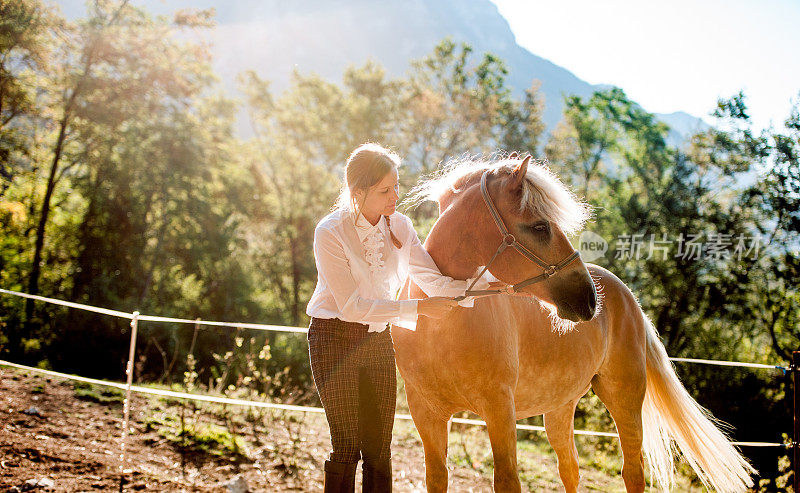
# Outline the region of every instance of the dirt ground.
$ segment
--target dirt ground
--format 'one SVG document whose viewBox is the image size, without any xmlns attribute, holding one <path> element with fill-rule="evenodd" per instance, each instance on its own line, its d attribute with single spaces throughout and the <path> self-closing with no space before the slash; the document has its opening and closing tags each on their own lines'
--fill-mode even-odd
<svg viewBox="0 0 800 493">
<path fill-rule="evenodd" d="M 244 419 L 242 408 L 237 408 L 237 418 L 206 407 L 195 412 L 175 401 L 136 395 L 132 398 L 131 429 L 127 447 L 125 491 L 195 491 L 228 492 L 230 482 L 240 475 L 252 492 L 322 491 L 322 466 L 328 452 L 329 438 L 324 416 L 313 413 L 270 411 L 256 418 Z M 79 398 L 72 382 L 9 368 L 0 368 L 0 492 L 33 491 L 81 492 L 90 491 L 118 491 L 120 486 L 120 445 L 122 406 L 120 402 L 103 403 Z M 491 492 L 491 456 L 484 430 L 477 429 L 450 440 L 450 490 L 457 492 Z M 169 439 L 157 423 L 174 422 L 182 408 L 186 420 L 223 426 L 227 424 L 242 441 L 239 452 L 219 455 L 191 449 Z M 424 463 L 421 443 L 411 422 L 397 421 L 393 445 L 394 488 L 397 492 L 424 492 Z M 562 491 L 553 454 L 534 450 L 521 450 L 520 475 L 529 491 Z M 583 472 L 584 491 L 624 491 L 621 479 L 590 468 Z"/>
</svg>

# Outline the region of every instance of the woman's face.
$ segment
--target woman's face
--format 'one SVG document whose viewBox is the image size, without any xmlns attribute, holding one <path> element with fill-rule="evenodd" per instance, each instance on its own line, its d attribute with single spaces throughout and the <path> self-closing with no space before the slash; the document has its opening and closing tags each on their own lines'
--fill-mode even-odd
<svg viewBox="0 0 800 493">
<path fill-rule="evenodd" d="M 395 212 L 396 203 L 399 197 L 399 187 L 398 174 L 397 170 L 392 170 L 381 180 L 375 185 L 366 191 L 366 199 L 364 191 L 357 191 L 355 196 L 361 207 L 360 211 L 369 222 L 373 224 L 377 222 L 381 215 L 390 215 Z"/>
</svg>

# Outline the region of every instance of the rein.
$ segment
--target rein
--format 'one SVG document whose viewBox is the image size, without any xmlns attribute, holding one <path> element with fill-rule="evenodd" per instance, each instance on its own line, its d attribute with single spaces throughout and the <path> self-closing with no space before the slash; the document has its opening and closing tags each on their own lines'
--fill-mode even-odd
<svg viewBox="0 0 800 493">
<path fill-rule="evenodd" d="M 486 182 L 489 169 L 482 174 L 480 183 L 482 196 L 489 211 L 503 238 L 494 255 L 466 290 L 464 295 L 456 297 L 455 301 L 460 301 L 470 296 L 485 296 L 503 294 L 513 294 L 523 288 L 532 284 L 544 281 L 553 276 L 580 256 L 580 252 L 576 250 L 562 261 L 553 265 L 547 263 L 520 243 L 516 239 L 509 231 L 502 220 L 489 194 Z M 543 268 L 543 273 L 539 275 L 509 286 L 504 289 L 472 290 L 477 281 L 482 277 L 497 257 L 509 246 L 513 248 L 527 259 Z"/>
</svg>

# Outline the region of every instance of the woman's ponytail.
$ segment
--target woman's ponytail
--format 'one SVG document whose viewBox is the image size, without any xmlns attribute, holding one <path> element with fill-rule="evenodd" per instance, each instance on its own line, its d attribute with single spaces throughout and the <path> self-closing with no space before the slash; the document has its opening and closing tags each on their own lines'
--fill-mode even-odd
<svg viewBox="0 0 800 493">
<path fill-rule="evenodd" d="M 396 237 L 391 229 L 390 220 L 390 216 L 386 215 L 388 216 L 384 216 L 386 220 L 387 227 L 393 244 L 397 249 L 401 249 L 403 245 L 402 244 L 398 238 Z"/>
</svg>

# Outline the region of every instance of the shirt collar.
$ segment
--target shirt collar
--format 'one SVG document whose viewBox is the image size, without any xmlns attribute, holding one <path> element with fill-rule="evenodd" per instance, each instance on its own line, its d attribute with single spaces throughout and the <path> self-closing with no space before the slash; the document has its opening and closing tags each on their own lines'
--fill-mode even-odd
<svg viewBox="0 0 800 493">
<path fill-rule="evenodd" d="M 355 221 L 355 229 L 359 239 L 359 241 L 362 241 L 375 230 L 378 230 L 382 233 L 386 234 L 386 223 L 385 218 L 382 214 L 379 220 L 375 225 L 370 224 L 364 217 L 363 215 L 359 214 L 357 221 Z"/>
</svg>

